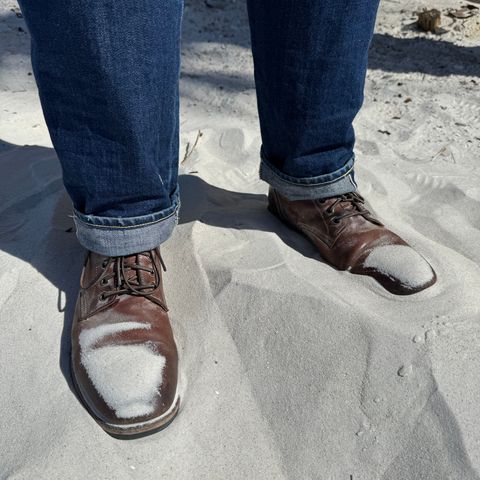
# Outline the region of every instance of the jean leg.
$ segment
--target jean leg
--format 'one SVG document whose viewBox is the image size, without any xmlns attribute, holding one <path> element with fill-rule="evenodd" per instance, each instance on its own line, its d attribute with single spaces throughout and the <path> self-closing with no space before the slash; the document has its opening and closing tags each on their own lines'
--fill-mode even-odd
<svg viewBox="0 0 480 480">
<path fill-rule="evenodd" d="M 21 0 L 20 4 L 32 37 L 32 64 L 45 117 L 55 149 L 61 162 L 65 186 L 73 202 L 79 240 L 86 248 L 108 255 L 125 255 L 157 246 L 169 236 L 175 225 L 178 205 L 178 131 L 180 47 L 180 35 L 183 0 Z"/>
<path fill-rule="evenodd" d="M 304 199 L 329 196 L 354 191 L 356 187 L 353 175 L 354 154 L 354 132 L 352 123 L 362 104 L 369 46 L 372 36 L 379 0 L 248 0 L 248 5 L 262 141 L 260 176 L 291 199 Z"/>
</svg>

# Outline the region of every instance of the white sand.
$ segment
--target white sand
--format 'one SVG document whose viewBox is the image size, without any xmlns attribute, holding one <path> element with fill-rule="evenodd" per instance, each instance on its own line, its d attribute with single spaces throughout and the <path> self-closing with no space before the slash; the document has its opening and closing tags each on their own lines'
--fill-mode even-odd
<svg viewBox="0 0 480 480">
<path fill-rule="evenodd" d="M 259 139 L 244 3 L 224 0 L 224 8 L 207 8 L 202 0 L 189 1 L 186 8 L 182 84 L 182 153 L 201 128 L 203 134 L 194 153 L 182 164 L 183 211 L 181 224 L 163 250 L 167 264 L 166 292 L 182 357 L 182 375 L 187 379 L 180 415 L 166 431 L 129 443 L 106 435 L 90 417 L 72 392 L 68 364 L 68 337 L 83 253 L 70 230 L 69 208 L 60 179 L 60 170 L 50 145 L 30 71 L 27 34 L 17 30 L 25 24 L 10 11 L 13 1 L 0 0 L 0 127 L 0 239 L 0 479 L 182 479 L 461 480 L 479 479 L 480 463 L 480 185 L 479 25 L 471 22 L 439 37 L 418 33 L 408 27 L 412 12 L 427 3 L 384 0 L 371 56 L 365 106 L 356 123 L 359 185 L 377 213 L 431 261 L 440 279 L 436 286 L 412 297 L 393 297 L 369 278 L 339 272 L 322 263 L 310 243 L 281 224 L 265 210 L 267 186 L 257 179 Z M 458 0 L 440 0 L 431 6 L 461 5 Z"/>
<path fill-rule="evenodd" d="M 162 385 L 162 376 L 166 361 L 164 355 L 158 355 L 150 345 L 140 344 L 130 344 L 124 345 L 115 343 L 115 335 L 128 330 L 141 329 L 150 329 L 151 325 L 147 323 L 133 322 L 122 322 L 115 324 L 106 324 L 83 330 L 79 337 L 79 341 L 81 348 L 81 361 L 94 387 L 107 404 L 113 409 L 119 418 L 131 418 L 150 414 L 154 409 L 159 387 Z M 106 347 L 94 344 L 108 336 L 109 343 Z"/>
<path fill-rule="evenodd" d="M 397 281 L 402 285 L 408 288 L 417 288 L 425 285 L 431 281 L 433 277 L 432 269 L 422 256 L 411 247 L 403 245 L 384 245 L 372 249 L 362 264 L 366 268 L 375 270 Z"/>
</svg>

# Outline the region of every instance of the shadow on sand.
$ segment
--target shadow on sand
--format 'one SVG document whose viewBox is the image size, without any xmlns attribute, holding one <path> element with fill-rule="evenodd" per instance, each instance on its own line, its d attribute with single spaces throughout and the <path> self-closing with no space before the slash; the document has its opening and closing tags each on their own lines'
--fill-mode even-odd
<svg viewBox="0 0 480 480">
<path fill-rule="evenodd" d="M 75 392 L 70 375 L 70 330 L 78 289 L 78 282 L 86 253 L 76 240 L 73 221 L 71 217 L 72 207 L 61 180 L 61 170 L 53 149 L 36 146 L 16 146 L 0 141 L 0 167 L 4 173 L 14 166 L 16 170 L 14 178 L 5 173 L 0 179 L 0 189 L 3 206 L 0 223 L 0 249 L 29 263 L 58 289 L 58 310 L 64 313 L 64 323 L 60 351 L 59 366 L 72 391 Z M 182 193 L 182 205 L 179 224 L 198 221 L 223 228 L 243 229 L 265 231 L 275 231 L 284 242 L 304 255 L 321 261 L 315 250 L 308 241 L 279 222 L 266 208 L 266 195 L 235 192 L 216 187 L 193 175 L 180 175 L 179 182 Z"/>
<path fill-rule="evenodd" d="M 59 366 L 71 390 L 75 392 L 71 379 L 69 362 L 70 352 L 70 330 L 84 252 L 76 240 L 70 215 L 70 203 L 61 183 L 61 172 L 55 155 L 52 149 L 34 146 L 16 146 L 0 141 L 0 196 L 2 208 L 0 218 L 0 248 L 3 252 L 27 262 L 58 289 L 58 309 L 64 316 L 60 349 Z M 305 255 L 318 258 L 309 243 L 297 234 L 286 228 L 266 210 L 266 195 L 233 192 L 213 186 L 193 175 L 184 175 L 180 177 L 183 200 L 180 224 L 199 221 L 223 228 L 250 229 L 276 232 L 285 242 Z M 470 465 L 458 423 L 432 378 L 431 394 L 412 431 L 408 447 L 393 460 L 383 478 L 387 479 L 392 471 L 400 468 L 407 472 L 410 468 L 414 477 L 418 471 L 418 466 L 424 464 L 438 472 L 438 478 L 442 478 L 447 472 L 442 465 L 430 465 L 431 460 L 437 458 L 444 451 L 446 456 L 455 451 L 455 457 L 448 460 L 447 465 L 457 465 L 464 478 L 478 478 Z M 419 465 L 405 464 L 420 447 L 423 452 Z M 437 438 L 445 438 L 445 444 L 438 445 Z M 35 307 L 31 305 L 28 310 L 34 311 Z M 29 302 L 28 291 L 24 297 Z"/>
</svg>

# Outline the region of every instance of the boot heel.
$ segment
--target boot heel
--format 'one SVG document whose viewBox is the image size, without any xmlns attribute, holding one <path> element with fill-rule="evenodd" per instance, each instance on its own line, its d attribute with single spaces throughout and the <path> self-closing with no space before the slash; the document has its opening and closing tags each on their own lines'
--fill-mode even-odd
<svg viewBox="0 0 480 480">
<path fill-rule="evenodd" d="M 271 188 L 269 191 L 268 198 L 268 204 L 267 209 L 275 216 L 281 220 L 284 221 L 284 219 L 280 212 L 280 210 L 277 203 L 276 197 L 274 192 Z"/>
<path fill-rule="evenodd" d="M 284 224 L 288 227 L 296 231 L 299 229 L 294 225 L 292 223 L 285 214 L 275 192 L 271 189 L 268 196 L 268 207 L 267 205 L 268 210 Z"/>
<path fill-rule="evenodd" d="M 267 207 L 268 211 L 276 217 L 281 219 L 281 217 L 277 208 L 275 204 L 269 203 Z"/>
</svg>

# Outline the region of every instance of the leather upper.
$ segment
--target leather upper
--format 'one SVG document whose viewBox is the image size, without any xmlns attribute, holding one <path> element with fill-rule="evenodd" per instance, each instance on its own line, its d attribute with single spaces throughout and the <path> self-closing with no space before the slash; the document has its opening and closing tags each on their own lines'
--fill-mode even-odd
<svg viewBox="0 0 480 480">
<path fill-rule="evenodd" d="M 400 237 L 388 229 L 368 211 L 365 205 L 364 200 L 357 192 L 324 199 L 302 200 L 291 201 L 270 187 L 269 196 L 269 209 L 282 220 L 308 237 L 315 245 L 324 259 L 340 270 L 348 270 L 354 273 L 372 276 L 388 290 L 397 294 L 406 294 L 415 293 L 435 283 L 436 274 L 426 260 L 418 254 Z"/>
<path fill-rule="evenodd" d="M 87 257 L 81 279 L 81 286 L 77 302 L 72 329 L 72 369 L 77 388 L 88 408 L 101 423 L 122 427 L 137 424 L 147 423 L 166 414 L 175 402 L 177 384 L 178 354 L 169 320 L 162 285 L 162 262 L 159 249 L 125 257 L 106 257 L 90 252 Z"/>
</svg>

